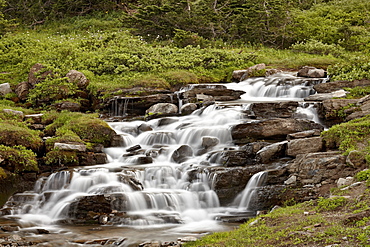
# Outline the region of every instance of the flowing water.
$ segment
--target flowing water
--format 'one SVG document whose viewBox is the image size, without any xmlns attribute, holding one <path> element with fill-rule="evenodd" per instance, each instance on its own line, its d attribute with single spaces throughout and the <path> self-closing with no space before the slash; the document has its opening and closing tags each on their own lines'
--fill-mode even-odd
<svg viewBox="0 0 370 247">
<path fill-rule="evenodd" d="M 33 191 L 16 194 L 3 206 L 8 209 L 7 218 L 15 218 L 26 227 L 42 227 L 54 233 L 64 233 L 65 239 L 76 238 L 76 232 L 80 232 L 79 238 L 84 238 L 88 227 L 73 227 L 59 224 L 77 214 L 74 202 L 83 198 L 102 195 L 110 200 L 113 211 L 125 213 L 123 218 L 105 219 L 107 224 L 100 227 L 100 237 L 109 236 L 127 237 L 132 242 L 143 242 L 147 240 L 173 240 L 180 236 L 227 230 L 231 228 L 219 220 L 222 216 L 245 213 L 256 213 L 249 208 L 249 203 L 256 189 L 264 184 L 266 172 L 256 173 L 250 180 L 243 191 L 236 197 L 233 203 L 222 205 L 214 189 L 214 184 L 217 174 L 201 168 L 222 166 L 209 154 L 212 152 L 237 148 L 233 143 L 230 130 L 231 126 L 247 120 L 244 113 L 250 102 L 291 100 L 298 101 L 313 93 L 312 85 L 324 81 L 298 78 L 288 75 L 265 78 L 254 78 L 238 83 L 226 84 L 229 89 L 245 90 L 246 94 L 242 95 L 242 99 L 229 105 L 218 103 L 198 110 L 188 116 L 166 118 L 166 123 L 161 118 L 148 121 L 116 122 L 108 123 L 123 138 L 122 147 L 105 148 L 109 160 L 107 164 L 76 169 L 72 171 L 60 171 L 38 181 Z M 302 104 L 298 111 L 307 118 L 318 122 L 313 106 Z M 210 147 L 205 147 L 204 141 L 208 138 L 214 141 Z M 134 151 L 127 150 L 131 147 L 136 147 Z M 147 127 L 146 131 L 141 131 L 143 126 Z"/>
</svg>

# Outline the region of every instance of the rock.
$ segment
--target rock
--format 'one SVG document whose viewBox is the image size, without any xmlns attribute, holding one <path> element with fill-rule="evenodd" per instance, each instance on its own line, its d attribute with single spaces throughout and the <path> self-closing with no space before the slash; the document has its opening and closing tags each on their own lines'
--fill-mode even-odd
<svg viewBox="0 0 370 247">
<path fill-rule="evenodd" d="M 7 94 L 12 92 L 11 88 L 9 83 L 2 83 L 4 84 L 0 84 L 0 95 L 5 96 Z"/>
<path fill-rule="evenodd" d="M 42 122 L 42 118 L 44 114 L 29 114 L 31 115 L 26 115 L 24 116 L 25 120 L 30 120 L 35 124 L 41 124 Z"/>
<path fill-rule="evenodd" d="M 218 138 L 214 137 L 207 136 L 203 136 L 202 139 L 202 144 L 201 144 L 203 148 L 207 149 L 217 146 L 219 143 L 220 142 Z"/>
<path fill-rule="evenodd" d="M 363 154 L 363 153 L 360 152 L 356 150 L 352 150 L 347 156 L 346 161 L 347 164 L 355 168 L 357 167 L 361 167 L 366 165 L 366 160 Z"/>
<path fill-rule="evenodd" d="M 288 102 L 272 103 L 268 102 L 270 103 L 254 103 L 250 105 L 249 111 L 253 112 L 253 116 L 258 119 L 280 118 L 291 118 L 296 112 L 298 106 L 299 106 L 298 102 Z"/>
<path fill-rule="evenodd" d="M 260 163 L 266 163 L 273 160 L 280 158 L 285 157 L 286 149 L 288 141 L 284 141 L 276 143 L 267 146 L 258 151 L 256 155 L 257 157 L 257 161 Z"/>
<path fill-rule="evenodd" d="M 194 103 L 186 103 L 188 104 L 184 104 L 180 109 L 180 113 L 183 115 L 188 115 L 195 111 L 197 109 L 197 105 Z"/>
<path fill-rule="evenodd" d="M 175 118 L 163 117 L 165 118 L 160 118 L 158 121 L 158 127 L 161 126 L 163 126 L 171 124 L 179 121 L 179 120 Z"/>
<path fill-rule="evenodd" d="M 291 140 L 295 139 L 306 138 L 316 136 L 320 136 L 321 132 L 321 130 L 317 129 L 313 129 L 315 130 L 311 130 L 299 132 L 287 135 L 287 140 Z"/>
<path fill-rule="evenodd" d="M 46 71 L 42 72 L 45 68 L 46 67 L 39 63 L 37 63 L 31 67 L 28 77 L 28 82 L 32 88 L 37 84 L 45 80 L 47 77 L 52 75 L 54 73 L 51 71 Z"/>
<path fill-rule="evenodd" d="M 345 81 L 339 81 L 329 82 L 317 84 L 314 87 L 314 88 L 317 92 L 318 93 L 329 93 L 342 89 L 346 87 L 352 88 L 358 86 L 364 87 L 365 86 L 370 86 L 370 80 L 368 79 L 361 79 L 363 80 Z"/>
<path fill-rule="evenodd" d="M 154 114 L 174 114 L 178 113 L 178 107 L 175 105 L 171 103 L 158 103 L 156 104 L 151 106 L 146 112 L 147 115 Z"/>
<path fill-rule="evenodd" d="M 324 144 L 323 143 L 323 138 L 321 137 L 310 137 L 312 138 L 307 138 L 290 140 L 288 143 L 287 148 L 287 155 L 295 157 L 299 154 L 303 154 L 320 152 L 323 151 Z"/>
<path fill-rule="evenodd" d="M 266 76 L 270 76 L 276 74 L 281 73 L 284 71 L 277 69 L 266 69 Z"/>
<path fill-rule="evenodd" d="M 193 156 L 193 151 L 191 147 L 187 145 L 182 145 L 174 151 L 171 157 L 171 161 L 172 160 L 177 163 L 181 163 L 186 161 L 189 157 Z"/>
<path fill-rule="evenodd" d="M 80 89 L 84 89 L 88 86 L 89 82 L 89 81 L 83 73 L 76 70 L 70 70 L 66 75 L 67 78 L 70 83 L 75 83 Z"/>
<path fill-rule="evenodd" d="M 246 143 L 251 142 L 262 139 L 267 140 L 285 140 L 287 135 L 293 133 L 300 132 L 308 130 L 315 129 L 323 130 L 323 126 L 314 122 L 302 119 L 289 119 L 278 118 L 272 119 L 258 121 L 247 123 L 240 124 L 233 126 L 231 132 L 234 142 L 239 143 Z"/>
<path fill-rule="evenodd" d="M 67 101 L 62 101 L 64 102 L 61 102 L 54 104 L 55 108 L 60 111 L 65 110 L 73 112 L 77 112 L 81 110 L 81 105 L 79 103 Z"/>
<path fill-rule="evenodd" d="M 240 82 L 241 80 L 241 79 L 246 72 L 247 74 L 247 70 L 245 69 L 243 70 L 237 70 L 233 71 L 232 76 L 233 81 L 235 81 Z"/>
<path fill-rule="evenodd" d="M 297 74 L 298 77 L 318 78 L 322 78 L 326 77 L 326 71 L 322 69 L 318 69 L 314 67 L 305 66 L 299 70 Z"/>
<path fill-rule="evenodd" d="M 145 132 L 147 131 L 151 131 L 153 130 L 151 126 L 145 123 L 142 123 L 138 128 L 139 133 Z"/>
<path fill-rule="evenodd" d="M 14 110 L 10 109 L 3 109 L 3 113 L 4 112 L 8 114 L 20 117 L 22 120 L 24 117 L 24 113 L 21 111 Z"/>
<path fill-rule="evenodd" d="M 141 147 L 138 143 L 137 145 L 135 145 L 126 149 L 126 152 L 133 152 L 141 149 Z"/>
<path fill-rule="evenodd" d="M 55 143 L 54 146 L 55 149 L 70 151 L 86 152 L 86 145 L 82 144 L 76 144 L 60 143 Z"/>
<path fill-rule="evenodd" d="M 245 166 L 250 165 L 254 165 L 256 161 L 255 157 L 255 153 L 250 152 L 250 150 L 226 150 L 222 151 L 218 151 L 211 153 L 210 157 L 208 158 L 209 162 L 218 164 L 226 167 Z"/>
<path fill-rule="evenodd" d="M 319 104 L 318 110 L 319 118 L 324 119 L 325 123 L 329 126 L 340 123 L 343 121 L 343 116 L 338 116 L 338 112 L 349 105 L 349 104 L 353 104 L 355 105 L 357 104 L 359 100 L 357 99 L 331 99 L 327 100 L 324 100 L 320 106 Z"/>
<path fill-rule="evenodd" d="M 259 64 L 257 64 L 248 68 L 245 70 L 239 70 L 233 71 L 232 77 L 234 78 L 232 79 L 238 82 L 242 81 L 250 77 L 254 76 L 257 71 L 264 70 L 266 69 L 266 65 L 263 63 Z"/>
<path fill-rule="evenodd" d="M 354 179 L 353 177 L 347 177 L 345 178 L 339 178 L 337 182 L 337 186 L 338 188 L 351 185 L 353 183 Z"/>
<path fill-rule="evenodd" d="M 309 96 L 304 99 L 306 101 L 313 101 L 317 102 L 318 101 L 322 101 L 334 98 L 342 98 L 346 97 L 347 93 L 347 92 L 343 90 L 339 90 L 334 92 L 328 93 L 320 93 L 314 94 Z"/>
<path fill-rule="evenodd" d="M 355 112 L 351 113 L 350 115 L 346 117 L 346 121 L 349 121 L 357 118 L 361 118 L 365 116 L 370 114 L 370 95 L 368 95 L 360 99 L 359 100 L 357 103 L 357 107 Z"/>
<path fill-rule="evenodd" d="M 304 185 L 311 184 L 318 184 L 324 181 L 331 183 L 333 183 L 341 177 L 345 176 L 349 176 L 353 174 L 354 169 L 346 165 L 346 158 L 338 152 L 322 152 L 320 153 L 298 154 L 296 158 L 293 163 L 289 164 L 288 168 L 290 173 L 297 175 L 297 182 Z"/>
<path fill-rule="evenodd" d="M 187 91 L 186 91 L 181 94 L 181 98 L 184 98 L 186 103 L 192 103 L 200 101 L 228 101 L 240 99 L 240 95 L 244 94 L 246 92 L 239 90 L 234 90 L 226 88 L 226 86 L 222 85 L 210 85 L 196 84 L 191 86 L 191 88 Z"/>
<path fill-rule="evenodd" d="M 25 102 L 28 96 L 29 90 L 33 87 L 27 82 L 20 82 L 16 87 L 15 92 L 20 100 Z"/>
<path fill-rule="evenodd" d="M 10 232 L 19 231 L 20 229 L 20 227 L 19 226 L 3 225 L 1 227 L 0 225 L 0 229 L 5 232 Z"/>
<path fill-rule="evenodd" d="M 297 180 L 297 176 L 293 175 L 290 177 L 285 181 L 284 182 L 285 185 L 291 185 L 295 184 Z"/>
<path fill-rule="evenodd" d="M 99 223 L 99 217 L 102 215 L 107 215 L 112 212 L 112 208 L 111 203 L 112 199 L 111 197 L 107 197 L 103 195 L 87 195 L 78 198 L 70 204 L 68 212 L 68 216 L 73 220 L 80 220 L 77 222 L 85 223 L 90 222 Z"/>
</svg>

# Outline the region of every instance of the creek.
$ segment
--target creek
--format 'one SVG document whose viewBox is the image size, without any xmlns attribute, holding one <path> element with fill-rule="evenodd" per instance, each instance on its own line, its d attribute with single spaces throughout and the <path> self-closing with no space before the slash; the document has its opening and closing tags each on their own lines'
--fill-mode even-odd
<svg viewBox="0 0 370 247">
<path fill-rule="evenodd" d="M 126 238 L 117 245 L 126 246 L 154 240 L 165 241 L 174 241 L 185 236 L 199 237 L 210 232 L 227 231 L 237 226 L 238 219 L 246 219 L 254 215 L 260 209 L 256 203 L 256 189 L 264 185 L 267 178 L 266 171 L 256 172 L 246 184 L 239 184 L 244 188 L 236 192 L 232 200 L 223 200 L 215 188 L 221 167 L 223 171 L 229 169 L 224 167 L 217 153 L 221 151 L 238 149 L 231 135 L 231 127 L 242 122 L 255 121 L 246 114 L 251 103 L 256 102 L 271 102 L 292 101 L 303 102 L 303 98 L 315 93 L 312 86 L 317 83 L 323 83 L 326 79 L 305 79 L 286 74 L 267 78 L 251 78 L 239 83 L 224 84 L 231 89 L 245 91 L 240 100 L 229 102 L 216 102 L 212 105 L 199 109 L 187 116 L 160 118 L 147 121 L 109 122 L 110 126 L 122 137 L 122 147 L 111 147 L 104 150 L 110 160 L 107 164 L 85 167 L 54 173 L 37 181 L 34 190 L 16 194 L 10 198 L 3 208 L 7 215 L 2 217 L 2 221 L 15 220 L 22 226 L 21 231 L 28 232 L 30 238 L 48 239 L 49 242 L 60 245 L 73 243 L 79 240 Z M 319 122 L 313 104 L 301 103 L 296 112 L 304 118 Z M 279 169 L 283 162 L 268 164 L 264 169 Z M 47 229 L 50 234 L 42 235 L 35 233 L 34 229 Z M 80 225 L 90 220 L 98 225 Z"/>
</svg>

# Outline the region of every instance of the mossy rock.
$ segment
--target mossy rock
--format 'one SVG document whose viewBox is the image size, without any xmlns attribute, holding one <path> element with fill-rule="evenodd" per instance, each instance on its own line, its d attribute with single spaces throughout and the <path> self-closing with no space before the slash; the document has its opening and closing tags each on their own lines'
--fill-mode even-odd
<svg viewBox="0 0 370 247">
<path fill-rule="evenodd" d="M 56 143 L 60 143 L 79 144 L 85 144 L 77 134 L 70 130 L 67 130 L 63 131 L 57 131 L 56 136 L 57 134 L 57 136 L 47 139 L 45 143 L 46 145 L 46 151 L 48 152 L 54 149 L 54 144 Z"/>
<path fill-rule="evenodd" d="M 49 152 L 48 152 L 45 157 L 45 164 L 51 166 L 55 167 L 66 166 L 75 166 L 79 165 L 79 160 L 76 151 L 57 150 L 53 150 Z"/>
<path fill-rule="evenodd" d="M 21 122 L 11 121 L 0 121 L 0 144 L 8 146 L 15 146 L 20 145 L 32 150 L 37 153 L 39 152 L 43 144 L 42 140 L 40 136 L 41 132 L 39 131 L 29 129 L 25 124 Z"/>
<path fill-rule="evenodd" d="M 39 170 L 37 161 L 35 153 L 28 149 L 23 146 L 17 146 L 11 147 L 0 145 L 0 156 L 3 161 L 0 164 L 2 168 L 9 171 L 13 173 L 30 172 L 36 172 Z"/>
</svg>

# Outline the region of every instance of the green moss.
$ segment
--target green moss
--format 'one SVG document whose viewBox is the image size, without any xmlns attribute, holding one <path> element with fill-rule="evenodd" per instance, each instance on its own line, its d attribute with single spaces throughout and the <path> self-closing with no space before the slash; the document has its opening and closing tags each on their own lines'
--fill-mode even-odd
<svg viewBox="0 0 370 247">
<path fill-rule="evenodd" d="M 4 179 L 7 178 L 7 175 L 5 171 L 1 166 L 0 169 L 0 179 Z"/>
<path fill-rule="evenodd" d="M 329 148 L 338 148 L 343 151 L 345 155 L 354 150 L 358 150 L 359 152 L 363 152 L 364 158 L 369 151 L 370 123 L 370 115 L 367 116 L 344 123 L 336 125 L 332 127 L 328 130 L 323 132 L 322 135 L 326 143 Z"/>
<path fill-rule="evenodd" d="M 17 173 L 24 172 L 33 171 L 37 171 L 39 170 L 36 158 L 36 154 L 30 150 L 25 148 L 24 146 L 16 146 L 10 147 L 2 145 L 0 145 L 0 155 L 4 160 L 4 161 L 0 163 L 1 167 L 11 172 Z"/>
<path fill-rule="evenodd" d="M 40 131 L 32 130 L 27 127 L 25 123 L 13 121 L 6 121 L 0 120 L 0 144 L 11 146 L 21 145 L 34 151 L 34 152 L 38 152 L 43 145 L 42 141 L 40 137 L 41 133 Z"/>
<path fill-rule="evenodd" d="M 75 166 L 79 164 L 78 159 L 77 153 L 74 151 L 57 150 L 53 150 L 49 152 L 48 152 L 45 157 L 45 164 L 49 165 L 50 166 Z"/>
<path fill-rule="evenodd" d="M 335 196 L 337 197 L 330 198 L 326 198 L 320 197 L 318 200 L 318 206 L 317 204 L 316 210 L 320 212 L 325 211 L 331 211 L 335 210 L 339 207 L 344 206 L 347 200 L 345 197 L 339 196 Z"/>
</svg>

